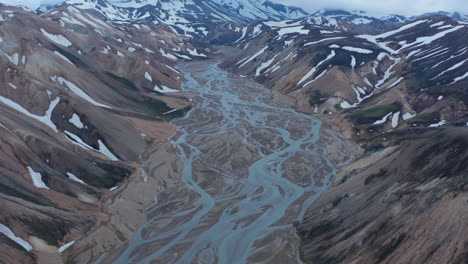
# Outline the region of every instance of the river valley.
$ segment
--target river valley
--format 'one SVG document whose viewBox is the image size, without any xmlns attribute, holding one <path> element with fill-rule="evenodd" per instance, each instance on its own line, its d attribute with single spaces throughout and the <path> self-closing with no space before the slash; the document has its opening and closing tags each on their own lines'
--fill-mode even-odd
<svg viewBox="0 0 468 264">
<path fill-rule="evenodd" d="M 167 188 L 161 186 L 155 197 L 155 204 L 146 210 L 144 224 L 136 231 L 127 247 L 118 254 L 112 254 L 101 259 L 102 263 L 300 263 L 298 255 L 298 240 L 293 224 L 302 221 L 306 211 L 319 196 L 329 187 L 336 172 L 336 166 L 349 160 L 358 148 L 316 117 L 296 112 L 288 104 L 287 99 L 273 94 L 260 84 L 229 73 L 218 67 L 222 59 L 181 64 L 179 68 L 185 75 L 183 91 L 194 96 L 194 107 L 185 117 L 172 121 L 178 131 L 171 137 L 172 151 L 176 152 L 180 160 L 180 183 Z M 148 174 L 157 177 L 168 177 L 154 166 Z"/>
</svg>

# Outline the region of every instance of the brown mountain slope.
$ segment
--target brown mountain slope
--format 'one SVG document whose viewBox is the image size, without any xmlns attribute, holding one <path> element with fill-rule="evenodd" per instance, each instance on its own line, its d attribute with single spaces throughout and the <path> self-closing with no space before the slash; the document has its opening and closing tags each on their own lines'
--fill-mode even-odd
<svg viewBox="0 0 468 264">
<path fill-rule="evenodd" d="M 468 258 L 467 244 L 468 230 L 468 213 L 466 209 L 468 198 L 467 188 L 468 184 L 468 128 L 445 128 L 447 129 L 427 130 L 414 129 L 388 134 L 386 147 L 374 152 L 368 152 L 364 157 L 343 169 L 335 181 L 335 185 L 310 209 L 305 221 L 297 227 L 302 240 L 301 253 L 304 263 L 451 263 L 464 264 Z"/>
<path fill-rule="evenodd" d="M 31 245 L 33 249 L 29 252 L 17 242 L 4 235 L 0 237 L 0 252 L 8 252 L 3 260 L 9 263 L 55 263 L 61 261 L 57 248 L 84 234 L 96 225 L 109 218 L 104 201 L 108 199 L 112 190 L 130 177 L 141 177 L 141 161 L 146 152 L 168 139 L 175 129 L 165 121 L 183 114 L 191 104 L 179 91 L 181 74 L 173 68 L 177 60 L 191 60 L 193 47 L 185 37 L 178 36 L 169 27 L 150 25 L 114 25 L 70 6 L 64 5 L 39 16 L 19 8 L 1 7 L 0 40 L 0 100 L 0 223 Z M 141 209 L 144 204 L 130 206 L 136 222 L 142 217 Z M 140 200 L 136 197 L 128 202 Z"/>
<path fill-rule="evenodd" d="M 468 114 L 466 95 L 468 54 L 466 46 L 467 28 L 465 23 L 441 16 L 434 16 L 420 19 L 393 31 L 374 36 L 334 32 L 312 25 L 285 24 L 270 28 L 264 27 L 248 41 L 240 40 L 238 46 L 244 50 L 238 56 L 222 65 L 227 69 L 258 81 L 295 100 L 295 107 L 301 111 L 317 115 L 322 119 L 334 122 L 346 136 L 359 142 L 367 152 L 348 166 L 339 170 L 334 186 L 322 196 L 308 212 L 305 221 L 297 226 L 302 241 L 301 254 L 304 263 L 464 263 L 467 259 L 468 216 L 467 212 Z"/>
</svg>

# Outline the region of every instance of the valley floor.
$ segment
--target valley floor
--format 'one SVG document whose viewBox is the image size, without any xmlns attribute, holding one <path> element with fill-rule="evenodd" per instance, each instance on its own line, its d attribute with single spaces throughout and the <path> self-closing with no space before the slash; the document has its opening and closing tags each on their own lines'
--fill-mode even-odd
<svg viewBox="0 0 468 264">
<path fill-rule="evenodd" d="M 294 224 L 303 220 L 306 211 L 319 196 L 328 189 L 338 167 L 344 164 L 360 152 L 360 148 L 339 134 L 335 129 L 314 117 L 294 111 L 288 98 L 275 94 L 258 83 L 230 74 L 218 67 L 222 59 L 181 64 L 179 68 L 185 75 L 184 91 L 194 96 L 194 107 L 185 117 L 172 121 L 178 132 L 169 141 L 150 148 L 142 157 L 141 170 L 109 196 L 104 206 L 110 218 L 102 221 L 96 229 L 75 244 L 68 260 L 78 263 L 87 263 L 99 259 L 100 263 L 166 263 L 173 261 L 180 263 L 240 263 L 244 262 L 267 263 L 290 263 L 299 261 L 299 241 Z M 224 53 L 234 53 L 230 49 Z"/>
</svg>

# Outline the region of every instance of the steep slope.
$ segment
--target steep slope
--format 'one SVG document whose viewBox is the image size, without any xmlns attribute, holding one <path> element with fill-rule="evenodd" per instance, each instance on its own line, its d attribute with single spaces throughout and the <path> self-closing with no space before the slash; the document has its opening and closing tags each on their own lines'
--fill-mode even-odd
<svg viewBox="0 0 468 264">
<path fill-rule="evenodd" d="M 99 221 L 106 218 L 101 201 L 125 179 L 140 175 L 140 158 L 151 145 L 164 141 L 175 129 L 163 121 L 181 115 L 191 103 L 177 92 L 180 85 L 180 73 L 171 67 L 180 58 L 188 61 L 195 49 L 183 38 L 175 34 L 168 27 L 153 25 L 145 26 L 131 25 L 118 27 L 83 12 L 72 6 L 64 6 L 39 16 L 19 8 L 6 7 L 0 8 L 0 67 L 4 73 L 0 78 L 0 164 L 1 242 L 0 247 L 2 252 L 7 252 L 6 261 L 27 263 L 38 261 L 52 264 L 57 257 L 57 247 L 88 231 Z M 32 247 L 24 247 L 15 237 L 22 239 Z"/>
<path fill-rule="evenodd" d="M 465 264 L 468 258 L 467 244 L 468 230 L 466 205 L 468 198 L 468 151 L 468 128 L 447 128 L 442 130 L 411 129 L 386 135 L 388 142 L 377 152 L 368 152 L 363 158 L 344 168 L 336 178 L 334 186 L 316 202 L 310 210 L 304 222 L 297 227 L 302 240 L 301 255 L 305 263 L 435 263 Z"/>
</svg>

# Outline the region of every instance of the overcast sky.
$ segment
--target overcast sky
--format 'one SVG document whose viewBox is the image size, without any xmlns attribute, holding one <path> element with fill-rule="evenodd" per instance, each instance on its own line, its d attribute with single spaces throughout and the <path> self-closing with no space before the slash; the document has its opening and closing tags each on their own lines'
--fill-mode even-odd
<svg viewBox="0 0 468 264">
<path fill-rule="evenodd" d="M 392 14 L 413 15 L 419 15 L 427 12 L 440 11 L 450 11 L 448 12 L 458 11 L 468 15 L 468 0 L 272 0 L 275 2 L 282 3 L 288 5 L 293 5 L 301 7 L 310 12 L 326 8 L 336 8 L 348 10 L 364 10 L 376 15 Z M 32 9 L 36 9 L 42 2 L 55 3 L 63 2 L 63 0 L 0 0 L 0 2 L 18 5 L 24 5 Z"/>
<path fill-rule="evenodd" d="M 450 11 L 448 12 L 458 11 L 468 15 L 468 0 L 275 0 L 273 1 L 288 5 L 293 5 L 301 7 L 310 12 L 326 8 L 336 8 L 348 10 L 363 10 L 375 13 L 386 14 L 395 13 L 405 15 L 419 15 L 427 12 L 440 11 Z"/>
<path fill-rule="evenodd" d="M 0 3 L 3 3 L 11 5 L 22 5 L 32 9 L 37 9 L 43 2 L 52 4 L 56 4 L 66 1 L 64 0 L 0 0 Z"/>
</svg>

